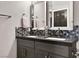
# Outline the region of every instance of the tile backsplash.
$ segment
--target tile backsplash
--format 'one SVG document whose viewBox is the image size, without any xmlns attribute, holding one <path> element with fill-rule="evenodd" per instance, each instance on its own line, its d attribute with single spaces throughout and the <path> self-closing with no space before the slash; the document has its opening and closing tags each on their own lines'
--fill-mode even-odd
<svg viewBox="0 0 79 59">
<path fill-rule="evenodd" d="M 38 31 L 34 30 L 28 31 L 28 29 L 20 27 L 18 28 L 16 28 L 16 35 L 19 36 L 23 36 L 32 35 L 45 36 L 45 30 L 36 30 Z M 69 37 L 75 37 L 79 38 L 79 26 L 75 26 L 74 25 L 73 30 L 60 30 L 60 37 L 68 38 Z M 57 30 L 48 30 L 48 36 L 53 37 L 58 37 Z"/>
</svg>

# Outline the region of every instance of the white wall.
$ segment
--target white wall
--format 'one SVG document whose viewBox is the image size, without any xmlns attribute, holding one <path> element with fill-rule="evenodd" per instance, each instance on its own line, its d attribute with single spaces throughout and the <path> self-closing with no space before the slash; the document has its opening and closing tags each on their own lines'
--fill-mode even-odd
<svg viewBox="0 0 79 59">
<path fill-rule="evenodd" d="M 29 5 L 30 7 L 30 2 L 28 2 L 28 3 L 24 1 L 25 2 L 21 1 L 17 1 L 16 2 L 14 1 L 13 1 L 9 2 L 11 1 L 3 2 L 0 1 L 0 14 L 5 14 L 10 15 L 13 17 L 7 20 L 8 19 L 0 19 L 0 58 L 3 57 L 16 57 L 16 46 L 15 33 L 15 27 L 21 26 L 20 25 L 20 20 L 23 12 L 24 14 L 24 11 L 27 15 L 28 20 L 30 17 L 29 18 L 30 11 L 29 7 L 30 9 Z"/>
<path fill-rule="evenodd" d="M 74 4 L 74 25 L 79 25 L 79 1 L 75 1 Z M 77 49 L 79 49 L 79 40 L 77 44 Z"/>
<path fill-rule="evenodd" d="M 73 8 L 74 6 L 74 25 L 79 25 L 79 1 L 75 1 L 74 4 Z"/>
<path fill-rule="evenodd" d="M 64 8 L 70 8 L 70 6 L 71 0 L 70 2 L 68 1 L 53 1 L 51 2 L 50 0 L 49 4 L 50 2 L 49 6 L 50 4 L 49 9 L 56 10 Z"/>
</svg>

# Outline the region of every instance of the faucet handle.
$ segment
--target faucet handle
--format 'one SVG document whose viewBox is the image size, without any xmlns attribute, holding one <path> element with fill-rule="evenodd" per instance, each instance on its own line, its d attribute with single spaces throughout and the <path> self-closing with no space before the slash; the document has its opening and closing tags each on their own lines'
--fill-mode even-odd
<svg viewBox="0 0 79 59">
<path fill-rule="evenodd" d="M 60 28 L 58 28 L 59 33 L 60 32 Z"/>
</svg>

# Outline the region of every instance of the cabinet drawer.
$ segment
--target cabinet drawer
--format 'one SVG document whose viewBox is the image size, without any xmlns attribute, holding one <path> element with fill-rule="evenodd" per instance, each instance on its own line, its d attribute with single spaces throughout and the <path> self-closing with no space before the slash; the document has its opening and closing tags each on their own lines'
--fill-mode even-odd
<svg viewBox="0 0 79 59">
<path fill-rule="evenodd" d="M 35 47 L 38 49 L 42 49 L 52 53 L 61 55 L 62 56 L 68 57 L 68 53 L 69 55 L 68 51 L 69 53 L 68 48 L 67 46 L 56 45 L 54 44 L 50 44 L 42 42 L 35 42 Z"/>
<path fill-rule="evenodd" d="M 17 41 L 18 46 L 19 45 L 21 45 L 30 47 L 34 47 L 34 41 L 27 40 L 19 39 Z"/>
</svg>

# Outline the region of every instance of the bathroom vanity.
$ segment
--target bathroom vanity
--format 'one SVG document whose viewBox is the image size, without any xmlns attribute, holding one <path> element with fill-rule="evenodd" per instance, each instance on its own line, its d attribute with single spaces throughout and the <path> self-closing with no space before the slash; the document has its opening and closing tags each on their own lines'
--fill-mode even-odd
<svg viewBox="0 0 79 59">
<path fill-rule="evenodd" d="M 17 57 L 20 58 L 75 58 L 76 57 L 75 53 L 76 55 L 76 42 L 79 40 L 75 38 L 74 40 L 74 38 L 70 39 L 67 39 L 63 38 L 66 40 L 56 40 L 52 38 L 53 39 L 49 39 L 42 37 L 34 36 L 20 37 L 18 36 L 16 37 L 17 41 Z"/>
<path fill-rule="evenodd" d="M 72 37 L 74 38 L 68 38 L 68 36 L 64 36 L 62 32 L 62 37 L 67 37 L 65 38 L 55 38 L 53 37 L 54 33 L 56 34 L 56 32 L 58 36 L 56 37 L 60 37 L 60 30 L 63 31 L 63 30 L 72 31 L 73 29 L 73 2 L 69 1 L 64 2 L 66 1 L 59 2 L 51 1 L 50 2 L 46 1 L 47 2 L 43 1 L 39 1 L 41 2 L 32 2 L 32 5 L 30 7 L 30 20 L 31 26 L 30 26 L 32 31 L 31 31 L 29 32 L 33 34 L 31 35 L 35 35 L 32 32 L 33 31 L 35 31 L 35 34 L 36 36 L 18 36 L 16 34 L 17 44 L 17 57 L 20 58 L 75 58 L 76 56 L 76 43 L 78 40 L 79 39 Z M 48 35 L 49 35 L 48 31 L 51 30 L 51 32 L 49 33 L 53 34 L 53 35 L 52 34 L 50 38 Z M 43 32 L 45 31 L 44 36 L 46 37 L 41 37 L 43 36 Z M 39 35 L 40 35 L 42 36 L 38 36 L 37 37 L 39 31 Z M 26 30 L 24 33 L 27 32 Z"/>
</svg>

